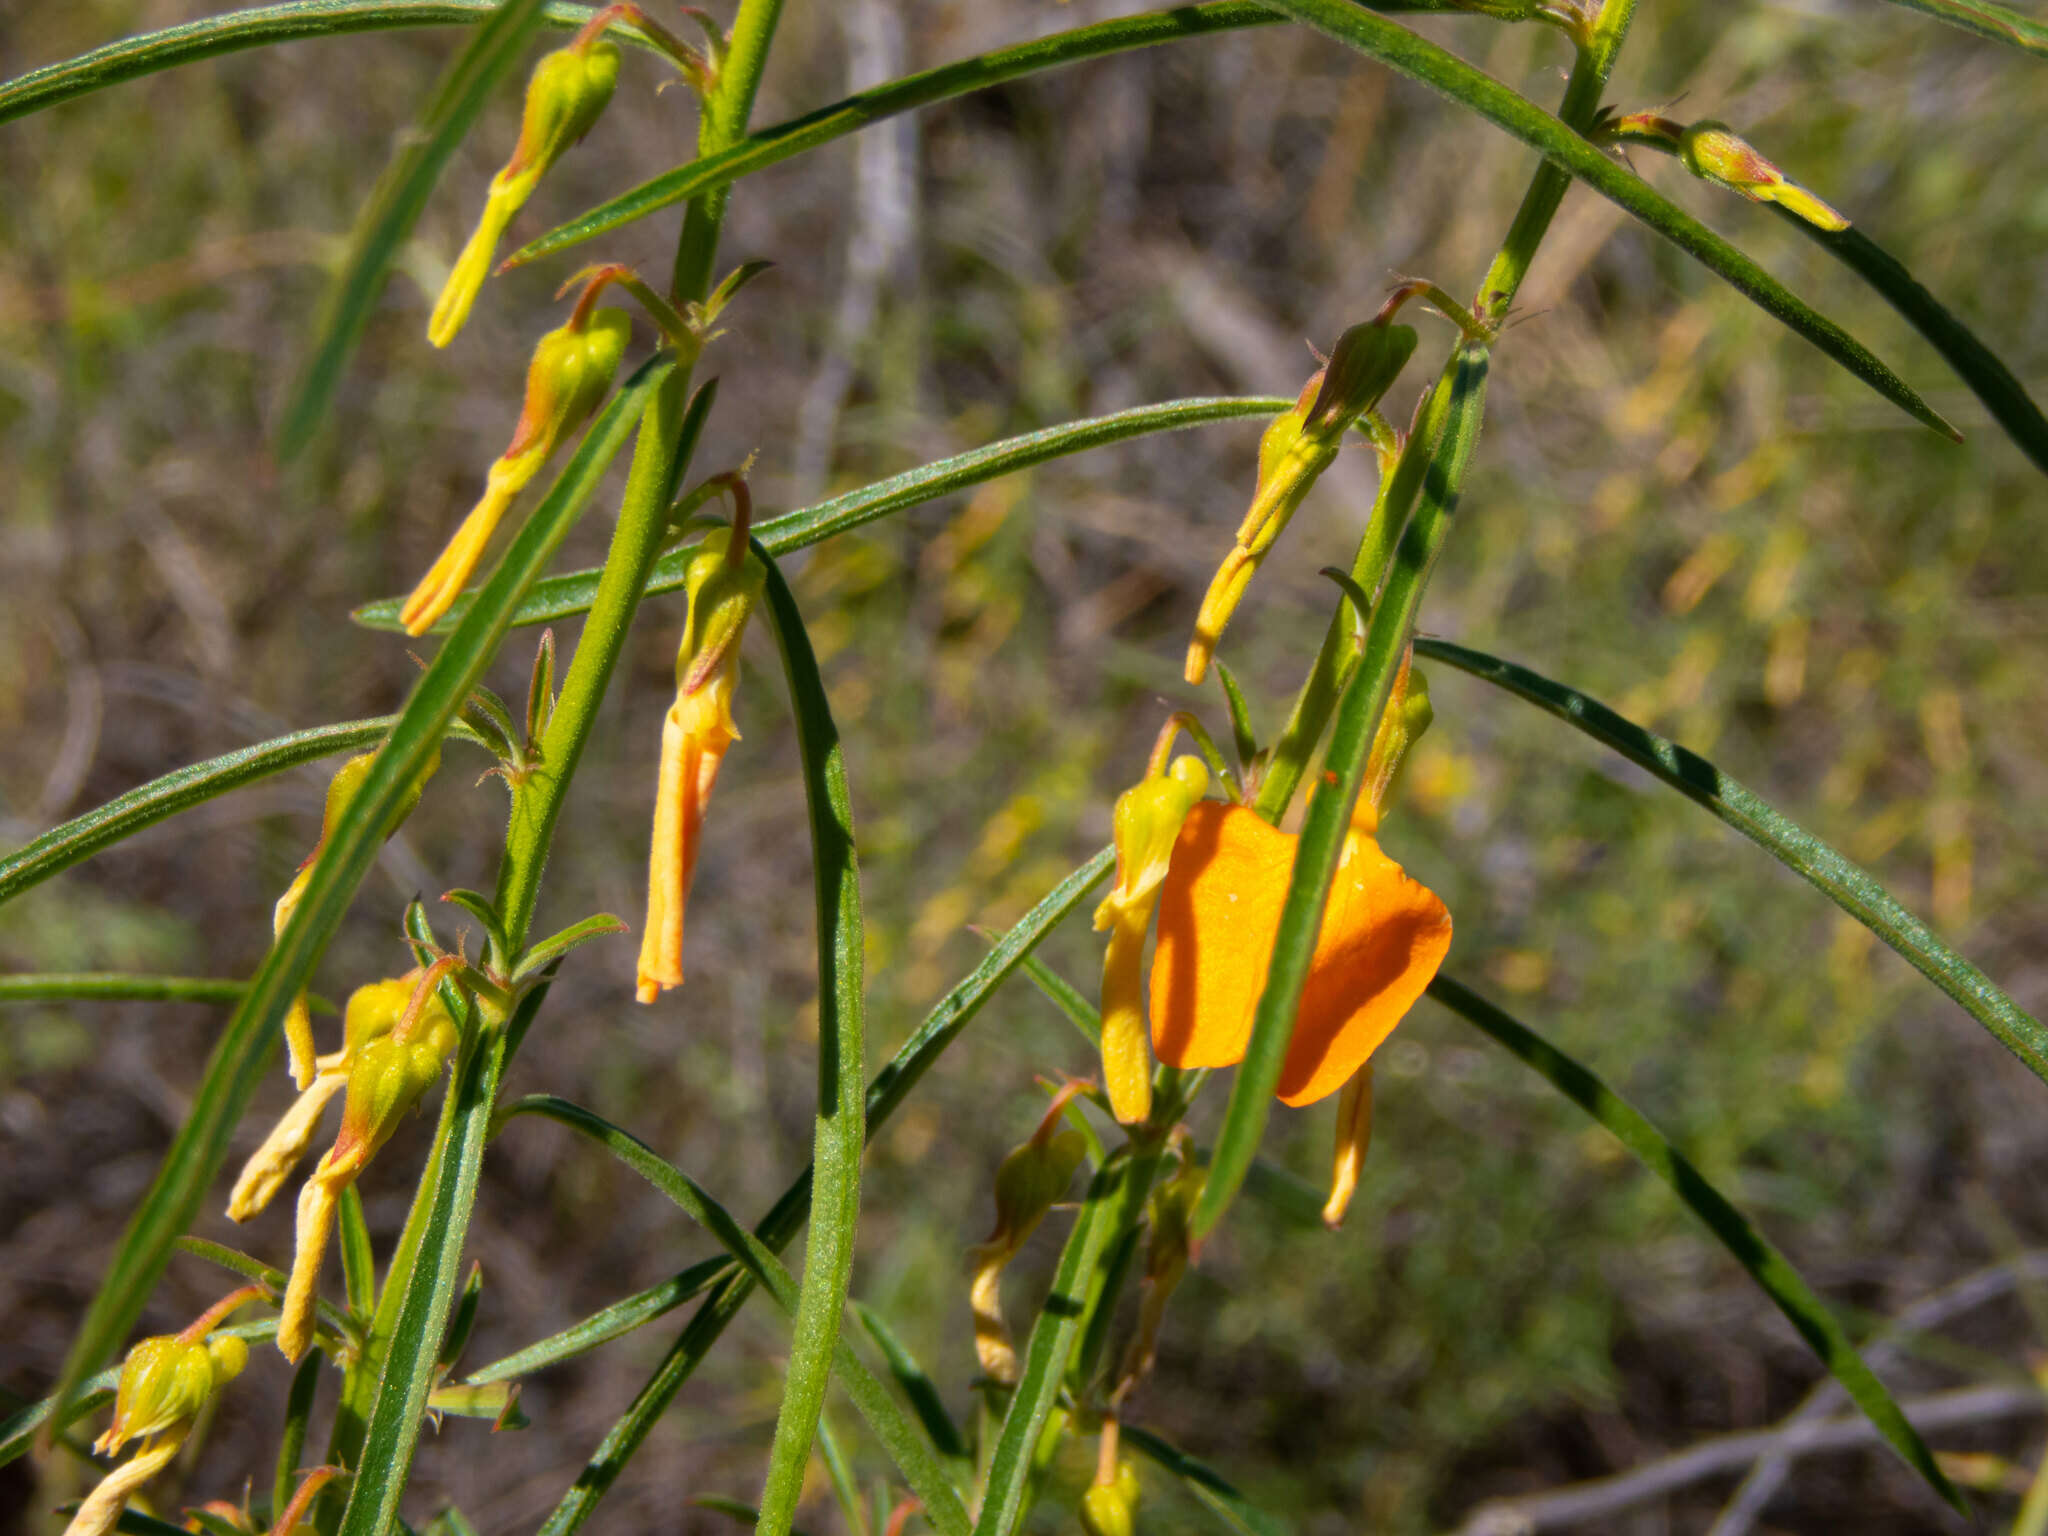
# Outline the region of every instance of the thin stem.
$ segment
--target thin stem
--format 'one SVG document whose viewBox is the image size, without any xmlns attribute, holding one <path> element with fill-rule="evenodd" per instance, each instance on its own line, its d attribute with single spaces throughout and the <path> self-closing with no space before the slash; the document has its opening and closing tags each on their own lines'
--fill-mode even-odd
<svg viewBox="0 0 2048 1536">
<path fill-rule="evenodd" d="M 1507 235 L 1482 284 L 1472 306 L 1479 321 L 1497 327 L 1511 305 L 1572 179 L 1568 172 L 1546 161 L 1532 180 Z M 1636 0 L 1604 0 L 1580 45 L 1558 116 L 1567 126 L 1584 135 L 1590 131 L 1617 54 L 1631 22 Z"/>
</svg>

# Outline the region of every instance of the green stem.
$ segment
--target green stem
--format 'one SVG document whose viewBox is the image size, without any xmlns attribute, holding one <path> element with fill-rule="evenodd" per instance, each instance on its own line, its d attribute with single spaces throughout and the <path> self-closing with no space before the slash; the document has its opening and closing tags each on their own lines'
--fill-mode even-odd
<svg viewBox="0 0 2048 1536">
<path fill-rule="evenodd" d="M 1547 161 L 1541 165 L 1526 192 L 1506 238 L 1491 265 L 1473 304 L 1480 323 L 1496 327 L 1505 315 L 1527 272 L 1572 179 L 1570 173 Z M 1581 135 L 1590 130 L 1617 54 L 1631 23 L 1636 0 L 1604 0 L 1579 49 L 1557 117 Z"/>
</svg>

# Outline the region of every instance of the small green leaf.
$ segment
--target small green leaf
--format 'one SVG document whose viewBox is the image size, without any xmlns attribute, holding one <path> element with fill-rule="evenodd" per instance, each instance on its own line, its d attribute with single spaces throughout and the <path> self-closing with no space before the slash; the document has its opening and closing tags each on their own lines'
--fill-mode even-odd
<svg viewBox="0 0 2048 1536">
<path fill-rule="evenodd" d="M 448 1326 L 446 1337 L 436 1357 L 437 1370 L 444 1375 L 453 1370 L 467 1344 L 474 1326 L 481 1295 L 483 1277 L 481 1262 L 473 1261 L 461 1295 Z"/>
<path fill-rule="evenodd" d="M 628 924 L 616 915 L 601 913 L 586 918 L 530 946 L 513 971 L 511 979 L 515 984 L 545 968 L 572 950 L 595 939 L 631 931 Z"/>
<path fill-rule="evenodd" d="M 502 921 L 491 899 L 478 891 L 459 888 L 444 892 L 440 898 L 441 902 L 457 906 L 476 919 L 482 928 L 489 948 L 489 957 L 495 964 L 504 964 L 510 952 Z"/>
<path fill-rule="evenodd" d="M 306 445 L 323 414 L 378 299 L 390 261 L 418 218 L 450 156 L 468 132 L 494 89 L 519 62 L 541 19 L 541 0 L 504 0 L 469 41 L 443 77 L 430 105 L 386 170 L 359 215 L 347 256 L 322 305 L 310 358 L 295 385 L 278 434 L 278 456 L 290 460 Z"/>
<path fill-rule="evenodd" d="M 1232 728 L 1234 746 L 1241 775 L 1250 768 L 1257 756 L 1258 746 L 1256 734 L 1252 724 L 1249 705 L 1233 673 L 1226 663 L 1217 658 L 1214 664 L 1224 693 Z"/>
<path fill-rule="evenodd" d="M 1901 1458 L 1960 1513 L 1970 1515 L 1969 1505 L 1941 1470 L 1929 1449 L 1854 1347 L 1838 1320 L 1782 1254 L 1646 1119 L 1593 1072 L 1460 983 L 1440 974 L 1430 985 L 1427 995 L 1494 1038 L 1604 1127 L 1677 1194 L 1766 1293 Z"/>
<path fill-rule="evenodd" d="M 359 1189 L 352 1183 L 337 1202 L 337 1237 L 349 1319 L 352 1327 L 367 1328 L 376 1310 L 376 1275 L 373 1251 Z"/>
<path fill-rule="evenodd" d="M 466 1380 L 478 1384 L 524 1376 L 577 1357 L 600 1345 L 627 1334 L 709 1289 L 712 1284 L 732 1272 L 731 1260 L 720 1258 L 699 1262 L 671 1278 L 616 1302 L 565 1330 L 537 1342 L 467 1375 Z"/>
<path fill-rule="evenodd" d="M 893 513 L 1061 456 L 1153 433 L 1254 416 L 1270 416 L 1292 404 L 1286 399 L 1262 396 L 1193 398 L 1142 407 L 1023 434 L 940 460 L 756 525 L 754 532 L 766 550 L 779 557 Z M 532 625 L 588 611 L 601 573 L 590 569 L 545 579 L 536 586 L 515 622 Z M 656 561 L 644 592 L 653 595 L 681 590 L 693 547 L 670 552 Z M 371 628 L 400 631 L 401 596 L 368 603 L 354 612 L 355 621 Z M 473 598 L 465 593 L 441 623 L 453 626 Z"/>
<path fill-rule="evenodd" d="M 1703 758 L 1621 716 L 1593 698 L 1511 662 L 1441 640 L 1418 639 L 1415 654 L 1446 663 L 1524 699 L 1603 743 L 1714 815 L 1804 878 L 1885 942 L 1963 1008 L 2035 1074 L 2048 1082 L 2048 1030 L 1890 895 L 1875 878 Z"/>
<path fill-rule="evenodd" d="M 1099 1048 L 1101 1031 L 1100 1009 L 1076 987 L 1056 972 L 1037 955 L 1028 955 L 1023 962 L 1023 968 L 1033 983 L 1090 1044 Z"/>
</svg>

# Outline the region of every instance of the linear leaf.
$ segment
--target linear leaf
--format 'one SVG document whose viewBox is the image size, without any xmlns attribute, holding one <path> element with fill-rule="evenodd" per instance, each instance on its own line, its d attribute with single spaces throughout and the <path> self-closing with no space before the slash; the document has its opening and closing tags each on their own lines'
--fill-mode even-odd
<svg viewBox="0 0 2048 1536">
<path fill-rule="evenodd" d="M 1489 361 L 1485 347 L 1467 343 L 1453 356 L 1447 419 L 1419 499 L 1370 622 L 1361 661 L 1339 704 L 1319 792 L 1310 799 L 1249 1044 L 1236 1075 L 1208 1175 L 1191 1220 L 1197 1241 L 1209 1235 L 1235 1196 L 1256 1156 L 1292 1035 L 1295 1017 L 1321 928 L 1323 913 L 1377 727 L 1385 708 L 1399 656 L 1409 639 L 1424 588 L 1455 510 L 1463 477 L 1483 419 Z"/>
<path fill-rule="evenodd" d="M 1127 1424 L 1121 1427 L 1121 1442 L 1177 1477 L 1185 1488 L 1234 1530 L 1249 1536 L 1286 1536 L 1294 1529 L 1290 1523 L 1261 1509 L 1214 1470 L 1160 1438 L 1139 1427 Z"/>
<path fill-rule="evenodd" d="M 2014 9 L 1985 0 L 1890 0 L 1894 4 L 1912 9 L 1979 36 L 2009 44 L 2040 57 L 2048 57 L 2048 26 Z"/>
<path fill-rule="evenodd" d="M 277 436 L 281 458 L 293 458 L 310 438 L 369 319 L 395 251 L 414 226 L 451 154 L 468 132 L 493 90 L 519 61 L 540 20 L 541 0 L 505 0 L 479 28 L 443 76 L 431 104 L 384 172 L 359 215 L 347 255 L 322 304 L 310 358 L 295 385 Z"/>
<path fill-rule="evenodd" d="M 1766 1293 L 1896 1452 L 1957 1510 L 1968 1517 L 1969 1506 L 1936 1463 L 1931 1452 L 1855 1348 L 1840 1323 L 1789 1262 L 1647 1119 L 1593 1072 L 1463 985 L 1441 974 L 1429 985 L 1429 996 L 1491 1036 L 1601 1124 L 1674 1191 Z"/>
<path fill-rule="evenodd" d="M 772 557 L 757 547 L 766 578 L 766 608 L 782 658 L 797 727 L 813 856 L 818 955 L 819 1014 L 818 1109 L 815 1117 L 812 1191 L 803 1279 L 795 1316 L 795 1338 L 783 1388 L 757 1529 L 772 1536 L 786 1536 L 800 1499 L 849 1288 L 859 1210 L 865 1110 L 863 916 L 850 800 L 843 751 L 810 641 L 795 600 Z"/>
<path fill-rule="evenodd" d="M 289 1504 L 296 1485 L 311 1414 L 325 1357 L 324 1351 L 317 1346 L 309 1351 L 294 1373 L 288 1392 L 273 1479 L 271 1509 L 279 1517 Z"/>
<path fill-rule="evenodd" d="M 928 464 L 758 524 L 754 531 L 764 548 L 778 557 L 901 510 L 1069 454 L 1149 434 L 1253 416 L 1270 416 L 1293 403 L 1285 398 L 1261 397 L 1198 397 L 1150 405 L 1021 434 Z M 538 583 L 514 622 L 522 624 L 542 623 L 588 611 L 600 573 L 594 568 L 548 578 Z M 648 596 L 680 590 L 693 547 L 668 553 L 657 560 L 644 591 Z M 403 597 L 393 597 L 363 605 L 352 616 L 366 627 L 398 631 Z M 464 593 L 441 623 L 453 626 L 472 596 Z"/>
<path fill-rule="evenodd" d="M 282 1296 L 288 1279 L 285 1273 L 240 1250 L 213 1241 L 188 1236 L 178 1239 L 177 1250 L 218 1266 L 245 1279 L 265 1285 L 278 1297 Z M 316 1302 L 320 1319 L 341 1339 L 353 1338 L 351 1322 L 343 1312 L 324 1300 Z"/>
<path fill-rule="evenodd" d="M 658 1284 L 615 1302 L 570 1327 L 466 1375 L 469 1384 L 485 1384 L 524 1376 L 575 1357 L 634 1330 L 700 1294 L 731 1271 L 731 1261 L 722 1258 L 703 1261 Z"/>
<path fill-rule="evenodd" d="M 1036 945 L 1077 908 L 1114 865 L 1113 849 L 1103 848 L 1053 889 L 1005 934 L 978 967 L 945 995 L 867 1088 L 866 1125 L 870 1138 L 884 1125 L 910 1091 Z M 580 1527 L 750 1294 L 754 1281 L 737 1274 L 716 1285 L 633 1402 L 609 1430 L 570 1489 L 540 1528 L 540 1536 L 566 1536 Z M 808 1204 L 811 1174 L 807 1168 L 785 1191 L 754 1230 L 772 1252 L 786 1246 L 801 1223 Z"/>
<path fill-rule="evenodd" d="M 666 377 L 674 363 L 659 356 L 643 366 L 592 426 L 565 469 L 514 540 L 471 611 L 423 674 L 351 803 L 327 837 L 298 907 L 272 947 L 218 1041 L 194 1093 L 192 1109 L 122 1239 L 106 1280 L 88 1311 L 59 1381 L 59 1400 L 110 1355 L 134 1324 L 178 1234 L 189 1225 L 227 1150 L 230 1137 L 277 1043 L 279 1022 L 292 997 L 303 987 L 376 855 L 394 811 L 416 785 L 463 700 L 496 654 L 513 608 L 561 544 L 629 432 L 648 393 Z"/>
<path fill-rule="evenodd" d="M 1898 376 L 1845 331 L 1803 302 L 1743 253 L 1609 157 L 1559 119 L 1461 59 L 1403 27 L 1346 0 L 1270 0 L 1280 10 L 1464 105 L 1520 140 L 1672 242 L 1921 423 L 1960 442 L 1960 434 Z"/>
<path fill-rule="evenodd" d="M 238 980 L 113 973 L 46 973 L 0 976 L 0 1004 L 61 1001 L 148 1001 L 235 1004 L 246 993 L 248 983 Z"/>
<path fill-rule="evenodd" d="M 799 1287 L 775 1253 L 759 1236 L 748 1232 L 702 1187 L 631 1134 L 581 1106 L 549 1095 L 531 1095 L 507 1106 L 503 1119 L 525 1114 L 542 1115 L 597 1141 L 668 1197 L 717 1240 L 795 1323 L 802 1316 Z M 862 1364 L 836 1330 L 827 1352 L 828 1367 L 836 1370 L 850 1398 L 896 1462 L 935 1528 L 952 1536 L 964 1536 L 969 1524 L 955 1489 L 877 1377 Z M 805 1436 L 804 1458 L 807 1463 L 809 1434 Z"/>
<path fill-rule="evenodd" d="M 1511 662 L 1441 640 L 1417 640 L 1416 656 L 1439 660 L 1512 693 L 1581 730 L 1673 788 L 1764 849 L 1862 923 L 1974 1017 L 2035 1074 L 2048 1082 L 2048 1030 L 1890 895 L 1875 878 L 1703 758 L 1625 718 L 1593 698 Z"/>
<path fill-rule="evenodd" d="M 853 1311 L 883 1357 L 891 1375 L 923 1425 L 928 1438 L 941 1456 L 964 1459 L 970 1454 L 930 1378 L 900 1338 L 874 1309 L 855 1301 Z"/>
<path fill-rule="evenodd" d="M 1857 225 L 1830 232 L 1774 204 L 1769 207 L 1859 275 L 1935 347 L 2014 442 L 2042 470 L 2048 473 L 2048 421 L 2021 383 L 2004 364 L 1966 325 L 1919 283 L 1901 263 L 1867 237 Z"/>
<path fill-rule="evenodd" d="M 1060 1391 L 1069 1358 L 1082 1327 L 1088 1289 L 1113 1221 L 1107 1208 L 1135 1177 L 1134 1158 L 1114 1158 L 1095 1175 L 1067 1239 L 1047 1298 L 1032 1329 L 995 1448 L 974 1536 L 1011 1536 L 1021 1517 L 1035 1449 Z"/>
<path fill-rule="evenodd" d="M 164 70 L 232 52 L 296 40 L 400 29 L 481 22 L 497 10 L 497 0 L 290 0 L 286 3 L 227 12 L 121 39 L 71 59 L 34 69 L 0 86 L 0 124 L 54 106 L 86 94 Z M 542 7 L 542 25 L 565 30 L 581 26 L 595 11 L 589 6 L 551 0 Z M 609 36 L 646 48 L 653 47 L 636 29 L 615 24 Z"/>
<path fill-rule="evenodd" d="M 51 829 L 0 861 L 0 903 L 5 903 L 33 886 L 122 839 L 191 806 L 282 771 L 335 754 L 372 748 L 388 733 L 397 716 L 386 716 L 302 730 L 175 770 Z"/>
<path fill-rule="evenodd" d="M 586 918 L 530 946 L 514 969 L 510 980 L 516 983 L 553 963 L 573 949 L 592 940 L 629 931 L 629 926 L 615 914 L 601 913 Z"/>
</svg>

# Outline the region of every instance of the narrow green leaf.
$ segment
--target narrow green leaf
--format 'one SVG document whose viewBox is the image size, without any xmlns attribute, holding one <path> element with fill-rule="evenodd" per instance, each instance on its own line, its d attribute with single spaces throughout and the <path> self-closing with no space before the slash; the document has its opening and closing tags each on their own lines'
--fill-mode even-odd
<svg viewBox="0 0 2048 1536">
<path fill-rule="evenodd" d="M 613 914 L 601 913 L 586 918 L 530 946 L 513 971 L 511 981 L 517 983 L 545 968 L 572 950 L 595 939 L 630 931 L 627 922 Z"/>
<path fill-rule="evenodd" d="M 1984 38 L 2006 43 L 2039 57 L 2048 57 L 2048 25 L 2011 8 L 1984 0 L 1890 0 L 1895 4 L 1917 11 Z"/>
<path fill-rule="evenodd" d="M 444 1376 L 452 1371 L 462 1355 L 474 1327 L 482 1290 L 482 1269 L 480 1261 L 473 1261 L 461 1294 L 447 1328 L 446 1335 L 436 1356 L 437 1373 Z"/>
<path fill-rule="evenodd" d="M 1338 858 L 1400 654 L 1408 642 L 1424 588 L 1457 504 L 1463 477 L 1483 420 L 1488 363 L 1485 347 L 1467 343 L 1455 354 L 1447 420 L 1395 563 L 1372 615 L 1363 656 L 1339 705 L 1326 758 L 1322 790 L 1309 800 L 1265 985 L 1255 1013 L 1251 1040 L 1236 1075 L 1209 1173 L 1191 1220 L 1196 1240 L 1208 1236 L 1236 1195 L 1256 1154 L 1283 1066 Z"/>
<path fill-rule="evenodd" d="M 219 1039 L 194 1093 L 192 1109 L 122 1239 L 109 1274 L 80 1328 L 58 1385 L 60 1400 L 106 1359 L 132 1328 L 178 1234 L 188 1227 L 222 1160 L 251 1093 L 275 1050 L 282 1013 L 309 976 L 376 855 L 394 810 L 418 781 L 460 705 L 497 652 L 511 612 L 574 524 L 630 430 L 649 391 L 667 376 L 673 361 L 661 356 L 647 363 L 608 406 L 511 545 L 474 606 L 421 677 L 355 797 L 328 837 L 301 900 Z"/>
<path fill-rule="evenodd" d="M 891 1375 L 916 1414 L 934 1448 L 943 1456 L 965 1460 L 971 1453 L 946 1410 L 934 1383 L 899 1337 L 875 1310 L 855 1301 L 852 1310 L 880 1352 Z"/>
<path fill-rule="evenodd" d="M 1023 962 L 1023 967 L 1032 982 L 1091 1045 L 1100 1046 L 1101 1021 L 1099 1008 L 1073 985 L 1036 955 L 1029 955 Z"/>
<path fill-rule="evenodd" d="M 0 86 L 0 124 L 54 106 L 80 96 L 150 74 L 232 52 L 302 39 L 485 21 L 497 8 L 497 0 L 291 0 L 287 2 L 223 13 L 129 37 L 68 60 L 32 70 Z M 594 7 L 552 0 L 542 7 L 542 25 L 563 30 L 578 28 L 594 13 Z M 635 29 L 615 24 L 608 36 L 651 50 L 654 46 Z"/>
<path fill-rule="evenodd" d="M 772 557 L 756 547 L 766 575 L 766 614 L 776 635 L 795 715 L 812 844 L 818 952 L 819 1016 L 818 1108 L 814 1127 L 813 1182 L 802 1287 L 795 1316 L 795 1333 L 762 1498 L 759 1532 L 786 1536 L 798 1506 L 849 1287 L 860 1201 L 860 1168 L 865 1139 L 863 918 L 851 809 L 843 752 L 811 644 L 796 602 Z"/>
<path fill-rule="evenodd" d="M 2042 470 L 2048 473 L 2048 420 L 2017 378 L 1981 340 L 1889 254 L 1853 224 L 1840 231 L 1827 231 L 1773 203 L 1769 207 L 1865 280 L 1939 351 L 2017 446 Z"/>
<path fill-rule="evenodd" d="M 505 1055 L 505 1032 L 483 1033 L 459 1059 L 448 1090 L 453 1109 L 436 1136 L 442 1154 L 429 1164 L 420 1192 L 426 1213 L 420 1246 L 408 1270 L 394 1266 L 386 1284 L 402 1297 L 389 1339 L 357 1469 L 342 1516 L 339 1536 L 381 1536 L 393 1529 L 438 1371 L 438 1356 L 454 1294 Z"/>
<path fill-rule="evenodd" d="M 376 1278 L 373 1252 L 359 1189 L 351 1183 L 337 1202 L 337 1238 L 348 1314 L 351 1325 L 367 1328 L 374 1314 L 376 1301 Z"/>
<path fill-rule="evenodd" d="M 188 1236 L 179 1238 L 175 1246 L 178 1251 L 211 1263 L 246 1280 L 266 1285 L 277 1297 L 283 1294 L 287 1278 L 285 1273 L 240 1250 L 209 1240 Z M 320 1321 L 339 1338 L 346 1339 L 355 1336 L 350 1321 L 339 1309 L 323 1300 L 316 1303 Z"/>
<path fill-rule="evenodd" d="M 515 265 L 551 255 L 885 119 L 1036 72 L 1138 48 L 1271 23 L 1278 19 L 1263 6 L 1224 0 L 1220 3 L 1148 13 L 1062 32 L 925 71 L 859 93 L 790 121 L 760 130 L 728 149 L 672 170 L 529 242 L 508 260 Z"/>
<path fill-rule="evenodd" d="M 719 1258 L 703 1261 L 658 1284 L 612 1304 L 571 1327 L 468 1374 L 465 1379 L 474 1385 L 521 1377 L 581 1355 L 594 1348 L 633 1331 L 700 1294 L 731 1272 L 731 1261 Z"/>
<path fill-rule="evenodd" d="M 1240 773 L 1249 769 L 1258 751 L 1257 737 L 1252 724 L 1249 705 L 1231 669 L 1218 658 L 1214 663 L 1225 696 Z"/>
<path fill-rule="evenodd" d="M 189 1536 L 184 1528 L 128 1507 L 122 1511 L 115 1521 L 114 1530 L 122 1536 Z"/>
<path fill-rule="evenodd" d="M 769 1245 L 748 1231 L 692 1179 L 627 1132 L 578 1105 L 547 1095 L 530 1095 L 506 1107 L 503 1120 L 526 1114 L 542 1115 L 595 1140 L 666 1195 L 718 1241 L 793 1321 L 800 1318 L 800 1294 L 796 1283 Z M 968 1529 L 966 1514 L 951 1483 L 884 1388 L 835 1331 L 827 1366 L 837 1371 L 843 1386 L 925 1507 L 925 1517 L 947 1536 L 964 1536 Z"/>
<path fill-rule="evenodd" d="M 1114 866 L 1114 850 L 1105 847 L 1066 878 L 1001 938 L 981 964 L 944 996 L 868 1087 L 865 1124 L 871 1138 L 993 994 L 1046 935 L 1074 911 Z M 578 1478 L 540 1528 L 539 1536 L 566 1536 L 580 1527 L 744 1303 L 755 1282 L 747 1275 L 735 1275 L 719 1283 L 685 1328 L 644 1387 L 604 1437 Z M 808 1204 L 811 1175 L 807 1168 L 786 1190 L 754 1230 L 771 1252 L 786 1246 L 802 1222 Z"/>
<path fill-rule="evenodd" d="M 1593 698 L 1511 662 L 1441 640 L 1417 640 L 1416 655 L 1443 662 L 1500 687 L 1583 731 L 1693 801 L 1803 877 L 1885 942 L 1976 1019 L 2036 1075 L 2048 1082 L 2048 1030 L 1890 895 L 1875 878 L 1703 758 L 1621 716 Z"/>
<path fill-rule="evenodd" d="M 1145 435 L 1253 416 L 1271 416 L 1293 402 L 1276 397 L 1197 397 L 1132 409 L 1022 434 L 931 463 L 756 525 L 754 532 L 766 551 L 779 557 L 893 513 L 1059 457 Z M 537 584 L 515 621 L 520 624 L 542 623 L 587 612 L 595 593 L 600 572 L 590 569 L 548 578 Z M 693 546 L 663 555 L 655 564 L 644 593 L 654 595 L 681 590 Z M 403 597 L 391 597 L 359 607 L 352 617 L 366 627 L 398 631 Z M 465 593 L 442 622 L 452 627 L 472 599 Z"/>
<path fill-rule="evenodd" d="M 502 966 L 510 962 L 511 951 L 501 918 L 490 898 L 477 891 L 459 888 L 442 893 L 441 902 L 459 907 L 477 920 L 483 931 L 487 947 L 487 958 L 493 966 Z M 533 969 L 544 968 L 545 960 Z M 424 923 L 424 910 L 422 906 L 421 919 Z"/>
<path fill-rule="evenodd" d="M 1433 89 L 1496 124 L 1672 242 L 1921 423 L 1960 442 L 1960 434 L 1897 375 L 1846 332 L 1803 302 L 1742 252 L 1675 205 L 1554 116 L 1434 43 L 1347 0 L 1271 0 L 1272 6 Z"/>
<path fill-rule="evenodd" d="M 1021 1518 L 1034 1453 L 1061 1388 L 1069 1358 L 1082 1329 L 1088 1289 L 1113 1221 L 1108 1205 L 1122 1196 L 1134 1177 L 1134 1158 L 1116 1156 L 1096 1174 L 1077 1213 L 1046 1300 L 1033 1327 L 996 1444 L 974 1536 L 1011 1536 Z"/>
<path fill-rule="evenodd" d="M 43 973 L 0 976 L 0 1004 L 73 1001 L 147 1001 L 184 1002 L 233 1005 L 248 990 L 246 981 L 114 973 Z"/>
<path fill-rule="evenodd" d="M 1214 1470 L 1141 1427 L 1126 1424 L 1121 1427 L 1120 1441 L 1178 1478 L 1185 1488 L 1220 1518 L 1231 1529 L 1247 1536 L 1287 1536 L 1294 1528 L 1290 1523 L 1258 1507 Z"/>
<path fill-rule="evenodd" d="M 495 87 L 517 65 L 540 22 L 541 0 L 505 0 L 477 30 L 443 77 L 430 106 L 385 171 L 360 213 L 347 256 L 323 303 L 309 360 L 295 385 L 278 434 L 279 457 L 291 459 L 305 446 L 326 410 L 347 361 L 368 322 L 395 251 L 411 231 L 450 156 L 468 132 Z"/>
<path fill-rule="evenodd" d="M 297 1367 L 289 1387 L 273 1480 L 271 1509 L 275 1518 L 286 1509 L 298 1484 L 298 1475 L 313 1406 L 325 1357 L 317 1344 Z"/>
<path fill-rule="evenodd" d="M 1897 1453 L 1958 1511 L 1968 1517 L 1971 1509 L 1883 1386 L 1858 1353 L 1837 1319 L 1788 1261 L 1655 1127 L 1593 1072 L 1463 985 L 1441 974 L 1430 985 L 1428 995 L 1493 1038 L 1547 1080 L 1617 1138 L 1648 1169 L 1669 1185 L 1765 1292 Z"/>
<path fill-rule="evenodd" d="M 204 801 L 269 776 L 324 757 L 374 747 L 397 719 L 396 715 L 310 728 L 170 772 L 48 831 L 0 861 L 0 903 L 5 903 L 38 883 L 134 833 Z"/>
</svg>

